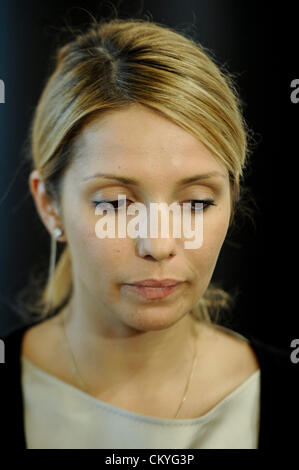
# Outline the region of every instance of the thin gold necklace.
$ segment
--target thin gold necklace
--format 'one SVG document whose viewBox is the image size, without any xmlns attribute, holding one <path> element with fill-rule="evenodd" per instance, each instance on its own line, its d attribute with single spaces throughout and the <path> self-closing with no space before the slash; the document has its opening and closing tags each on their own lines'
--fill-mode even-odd
<svg viewBox="0 0 299 470">
<path fill-rule="evenodd" d="M 195 368 L 197 363 L 198 340 L 198 329 L 196 334 L 194 336 L 194 352 L 191 370 L 186 385 L 183 396 L 176 413 L 174 418 L 175 420 L 178 416 L 182 406 L 185 401 L 193 376 Z M 73 375 L 80 383 L 81 387 L 83 387 L 87 393 L 89 393 L 86 384 L 82 378 L 78 370 L 73 352 L 72 351 L 66 332 L 64 319 L 62 313 L 61 318 L 62 328 L 66 339 L 66 343 L 70 353 L 72 361 L 72 371 Z"/>
</svg>

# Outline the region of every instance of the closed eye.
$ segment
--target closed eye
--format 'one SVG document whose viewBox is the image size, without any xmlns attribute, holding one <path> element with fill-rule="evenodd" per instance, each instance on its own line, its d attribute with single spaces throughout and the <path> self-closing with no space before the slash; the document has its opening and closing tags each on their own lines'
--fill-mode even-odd
<svg viewBox="0 0 299 470">
<path fill-rule="evenodd" d="M 109 200 L 93 201 L 93 203 L 95 206 L 96 207 L 102 204 L 107 203 L 111 204 L 114 208 L 115 210 L 122 209 L 124 205 L 123 202 L 125 200 L 121 199 L 123 200 L 117 200 L 111 201 Z M 111 209 L 104 207 L 104 211 L 105 210 L 109 211 Z M 126 199 L 126 203 L 132 202 L 133 201 L 129 201 L 131 200 Z M 119 207 L 118 203 L 121 202 L 121 204 Z"/>
<path fill-rule="evenodd" d="M 203 200 L 192 200 L 184 201 L 184 205 L 186 203 L 190 203 L 191 201 L 191 209 L 193 212 L 198 211 L 203 209 L 204 210 L 208 207 L 212 205 L 216 205 L 213 200 L 207 199 Z M 125 204 L 118 205 L 119 202 L 123 202 L 123 200 L 120 201 L 118 200 L 111 201 L 107 200 L 103 200 L 99 201 L 92 201 L 96 208 L 99 204 L 107 203 L 111 204 L 116 211 L 123 208 Z M 198 203 L 196 204 L 202 203 L 204 207 L 199 207 L 194 204 Z M 133 202 L 127 199 L 126 198 L 126 203 Z M 104 210 L 105 210 L 109 211 L 110 209 L 105 207 Z"/>
<path fill-rule="evenodd" d="M 191 200 L 187 201 L 184 201 L 184 203 L 190 203 L 191 201 L 191 210 L 194 211 L 199 211 L 203 209 L 204 211 L 208 206 L 215 205 L 216 205 L 213 200 Z M 196 204 L 202 203 L 203 205 L 203 207 L 199 206 L 193 206 L 193 203 Z"/>
</svg>

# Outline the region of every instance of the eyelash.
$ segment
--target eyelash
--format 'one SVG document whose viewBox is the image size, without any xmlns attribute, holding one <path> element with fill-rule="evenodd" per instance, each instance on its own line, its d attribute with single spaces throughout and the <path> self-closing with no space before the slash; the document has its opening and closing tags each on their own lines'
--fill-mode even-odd
<svg viewBox="0 0 299 470">
<path fill-rule="evenodd" d="M 203 210 L 206 210 L 209 206 L 213 205 L 215 206 L 216 205 L 213 200 L 207 199 L 203 200 L 195 200 L 183 201 L 186 202 L 198 203 L 202 203 L 206 206 L 203 207 Z M 96 206 L 102 203 L 109 203 L 113 205 L 119 202 L 117 201 L 119 200 L 112 201 L 106 200 L 103 200 L 99 201 L 92 201 L 96 208 Z M 201 209 L 197 209 L 191 205 L 191 210 L 194 212 L 198 211 Z M 114 207 L 114 208 L 116 211 L 122 208 L 123 207 Z M 126 201 L 129 202 L 129 200 Z"/>
</svg>

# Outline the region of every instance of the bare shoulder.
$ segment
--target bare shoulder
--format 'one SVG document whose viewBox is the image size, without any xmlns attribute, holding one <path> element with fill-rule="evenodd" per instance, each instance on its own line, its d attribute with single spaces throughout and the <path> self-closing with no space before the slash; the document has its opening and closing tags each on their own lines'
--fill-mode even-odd
<svg viewBox="0 0 299 470">
<path fill-rule="evenodd" d="M 230 376 L 235 377 L 237 382 L 241 383 L 256 371 L 261 368 L 256 355 L 248 340 L 237 333 L 229 329 L 225 329 L 212 324 L 213 325 L 203 325 L 202 334 L 205 339 L 205 351 L 210 361 L 214 361 L 216 367 L 216 362 L 220 365 L 223 372 L 227 377 Z"/>
<path fill-rule="evenodd" d="M 188 418 L 203 416 L 212 409 L 253 375 L 260 367 L 254 352 L 247 340 L 234 334 L 234 332 L 226 331 L 214 325 L 200 324 L 199 329 L 198 352 L 198 367 L 194 379 L 191 395 L 189 401 L 185 406 L 184 417 Z M 198 391 L 200 391 L 200 400 L 199 395 Z"/>
<path fill-rule="evenodd" d="M 61 346 L 60 333 L 56 316 L 44 320 L 39 323 L 28 328 L 23 335 L 21 346 L 21 355 L 38 367 L 50 373 L 53 371 L 51 365 L 55 364 L 55 357 L 57 358 L 60 352 Z"/>
</svg>

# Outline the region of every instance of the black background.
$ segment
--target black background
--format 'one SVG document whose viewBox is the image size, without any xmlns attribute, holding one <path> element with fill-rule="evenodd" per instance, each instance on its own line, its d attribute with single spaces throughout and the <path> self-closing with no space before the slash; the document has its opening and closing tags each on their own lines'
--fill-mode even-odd
<svg viewBox="0 0 299 470">
<path fill-rule="evenodd" d="M 237 84 L 244 105 L 243 110 L 246 121 L 254 132 L 257 143 L 251 157 L 251 168 L 246 180 L 256 201 L 255 228 L 246 220 L 223 246 L 213 278 L 222 282 L 224 288 L 233 289 L 238 285 L 239 293 L 230 323 L 223 318 L 223 323 L 246 335 L 251 334 L 270 344 L 289 350 L 291 340 L 299 337 L 298 309 L 295 301 L 297 292 L 297 187 L 297 143 L 299 106 L 290 102 L 290 82 L 299 75 L 296 31 L 298 15 L 294 3 L 263 2 L 230 0 L 196 1 L 125 1 L 121 2 L 81 1 L 0 1 L 0 77 L 5 83 L 6 103 L 0 105 L 0 296 L 0 336 L 22 322 L 12 308 L 16 293 L 23 287 L 33 266 L 43 258 L 47 264 L 50 252 L 50 237 L 38 217 L 28 187 L 29 170 L 23 165 L 24 155 L 22 150 L 33 111 L 41 92 L 49 70 L 49 56 L 62 38 L 60 30 L 68 24 L 75 26 L 89 22 L 89 12 L 99 17 L 111 15 L 113 5 L 117 5 L 118 16 L 123 18 L 149 15 L 156 21 L 174 27 L 188 27 L 194 30 L 196 39 L 213 52 L 219 64 L 225 64 L 230 72 L 238 75 Z"/>
</svg>

